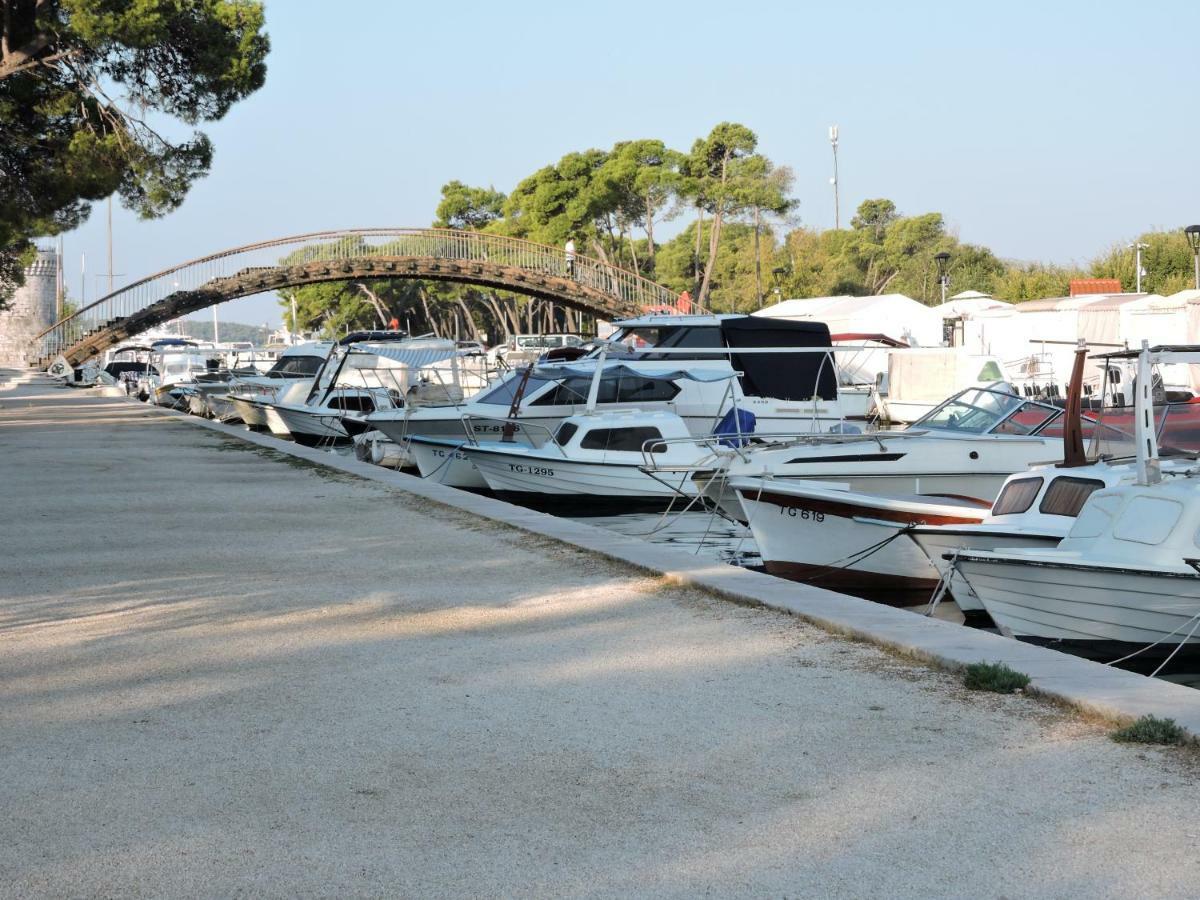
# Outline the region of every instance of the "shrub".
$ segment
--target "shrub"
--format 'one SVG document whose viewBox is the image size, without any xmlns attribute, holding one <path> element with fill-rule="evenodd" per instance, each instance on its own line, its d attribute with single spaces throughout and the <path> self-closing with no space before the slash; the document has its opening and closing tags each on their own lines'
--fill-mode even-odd
<svg viewBox="0 0 1200 900">
<path fill-rule="evenodd" d="M 1008 694 L 1024 689 L 1029 683 L 1030 677 L 1014 670 L 1002 663 L 975 663 L 967 666 L 963 683 L 968 689 Z"/>
<path fill-rule="evenodd" d="M 1145 715 L 1129 725 L 1114 731 L 1111 736 L 1114 741 L 1123 742 L 1175 745 L 1183 743 L 1185 739 L 1184 730 L 1171 719 L 1161 719 L 1151 715 Z"/>
</svg>

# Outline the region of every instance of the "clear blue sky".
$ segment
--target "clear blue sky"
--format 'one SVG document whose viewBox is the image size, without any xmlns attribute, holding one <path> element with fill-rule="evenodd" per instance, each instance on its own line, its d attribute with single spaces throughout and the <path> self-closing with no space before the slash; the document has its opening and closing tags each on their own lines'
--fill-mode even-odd
<svg viewBox="0 0 1200 900">
<path fill-rule="evenodd" d="M 115 218 L 117 284 L 199 255 L 258 240 L 336 227 L 428 225 L 442 184 L 452 179 L 509 190 L 519 179 L 567 152 L 654 136 L 682 149 L 722 120 L 740 121 L 757 131 L 763 153 L 795 170 L 802 222 L 820 228 L 834 224 L 827 126 L 839 123 L 843 223 L 862 198 L 890 197 L 905 214 L 939 210 L 963 240 L 987 245 L 1005 258 L 1079 262 L 1144 230 L 1200 222 L 1200 2 L 1166 0 L 1142 6 L 1111 2 L 716 3 L 636 2 L 399 3 L 392 0 L 267 0 L 267 20 L 272 46 L 266 87 L 206 129 L 217 145 L 213 171 L 193 191 L 182 209 L 163 220 L 143 224 L 118 208 Z M 104 214 L 99 204 L 88 224 L 65 237 L 69 289 L 79 297 L 79 254 L 87 253 L 89 274 L 104 270 Z M 246 322 L 279 321 L 274 298 L 259 296 L 225 305 L 221 318 Z M 104 283 L 88 275 L 87 300 L 99 297 Z"/>
</svg>

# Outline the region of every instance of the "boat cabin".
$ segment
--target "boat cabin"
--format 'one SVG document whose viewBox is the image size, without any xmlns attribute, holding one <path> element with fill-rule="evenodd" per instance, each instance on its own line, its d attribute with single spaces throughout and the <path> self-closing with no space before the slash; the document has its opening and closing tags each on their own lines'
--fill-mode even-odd
<svg viewBox="0 0 1200 900">
<path fill-rule="evenodd" d="M 672 454 L 675 448 L 683 449 L 690 460 L 695 456 L 695 445 L 684 421 L 673 413 L 630 410 L 574 415 L 563 420 L 555 431 L 551 442 L 567 457 L 573 459 L 615 462 L 614 454 L 628 458 L 623 461 L 636 463 L 652 454 L 657 458 Z"/>
<path fill-rule="evenodd" d="M 1058 546 L 1060 552 L 1084 555 L 1092 561 L 1103 559 L 1106 564 L 1137 568 L 1156 567 L 1173 568 L 1182 573 L 1200 566 L 1200 484 L 1195 478 L 1177 478 L 1150 485 L 1125 485 L 1094 492 L 1087 499 L 1067 536 Z"/>
</svg>

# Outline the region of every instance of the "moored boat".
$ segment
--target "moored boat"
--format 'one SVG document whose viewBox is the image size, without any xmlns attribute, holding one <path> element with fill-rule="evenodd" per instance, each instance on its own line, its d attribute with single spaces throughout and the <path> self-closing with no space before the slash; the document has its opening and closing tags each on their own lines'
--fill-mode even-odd
<svg viewBox="0 0 1200 900">
<path fill-rule="evenodd" d="M 513 442 L 473 441 L 459 448 L 492 491 L 502 498 L 545 509 L 565 507 L 576 514 L 658 509 L 697 495 L 691 477 L 700 459 L 713 453 L 691 435 L 681 417 L 664 411 L 623 410 L 580 414 L 564 420 L 549 441 L 538 448 Z M 647 460 L 654 457 L 660 466 L 652 473 L 646 469 Z"/>
<path fill-rule="evenodd" d="M 768 573 L 875 600 L 889 605 L 910 606 L 928 600 L 940 579 L 937 571 L 918 547 L 905 536 L 908 529 L 915 524 L 960 525 L 977 524 L 988 511 L 987 503 L 964 497 L 934 497 L 926 495 L 875 495 L 853 490 L 847 485 L 827 482 L 774 481 L 758 478 L 737 478 L 729 484 L 736 491 Z"/>
</svg>

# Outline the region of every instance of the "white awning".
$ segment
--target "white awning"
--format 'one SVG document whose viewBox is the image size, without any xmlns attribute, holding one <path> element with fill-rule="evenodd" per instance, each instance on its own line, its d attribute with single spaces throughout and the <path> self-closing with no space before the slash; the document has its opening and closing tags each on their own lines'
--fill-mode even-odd
<svg viewBox="0 0 1200 900">
<path fill-rule="evenodd" d="M 384 357 L 416 369 L 432 366 L 457 356 L 457 349 L 453 341 L 421 342 L 404 342 L 394 345 L 371 343 L 351 344 L 351 351 L 360 353 Z"/>
</svg>

